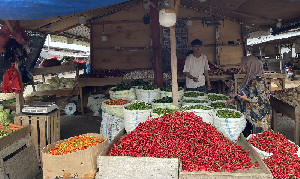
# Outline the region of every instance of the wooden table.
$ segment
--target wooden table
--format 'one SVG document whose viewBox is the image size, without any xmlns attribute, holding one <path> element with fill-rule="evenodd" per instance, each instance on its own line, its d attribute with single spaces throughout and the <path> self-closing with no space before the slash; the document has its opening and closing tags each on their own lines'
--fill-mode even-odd
<svg viewBox="0 0 300 179">
<path fill-rule="evenodd" d="M 285 89 L 285 84 L 286 74 L 276 73 L 265 73 L 264 75 L 266 79 L 266 81 L 270 91 L 271 91 L 271 82 L 273 82 L 277 85 L 282 89 Z M 235 86 L 235 93 L 237 93 L 237 89 L 238 83 L 241 83 L 245 76 L 245 74 L 234 74 Z"/>
<path fill-rule="evenodd" d="M 300 136 L 300 106 L 297 106 L 295 107 L 287 103 L 286 103 L 279 99 L 271 95 L 270 102 L 272 110 L 271 127 L 274 131 L 277 131 L 277 111 L 287 116 L 295 121 L 294 136 L 294 142 L 298 145 L 300 144 L 300 140 L 299 142 Z"/>
<path fill-rule="evenodd" d="M 80 99 L 81 105 L 81 111 L 83 116 L 84 114 L 83 97 L 84 97 L 82 88 L 85 87 L 91 86 L 89 87 L 98 86 L 104 86 L 117 85 L 121 83 L 122 81 L 122 77 L 111 77 L 107 78 L 78 78 L 77 81 L 79 88 Z"/>
</svg>

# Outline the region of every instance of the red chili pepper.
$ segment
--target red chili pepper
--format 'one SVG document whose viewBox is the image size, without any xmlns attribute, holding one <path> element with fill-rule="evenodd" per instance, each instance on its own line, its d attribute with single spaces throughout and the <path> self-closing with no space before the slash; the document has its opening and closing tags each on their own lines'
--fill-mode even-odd
<svg viewBox="0 0 300 179">
<path fill-rule="evenodd" d="M 165 158 L 180 158 L 183 162 L 183 170 L 190 171 L 214 171 L 218 172 L 222 171 L 231 172 L 237 170 L 247 170 L 256 166 L 252 164 L 251 160 L 246 152 L 241 147 L 236 144 L 231 142 L 219 132 L 211 125 L 203 122 L 201 117 L 196 116 L 194 113 L 180 112 L 176 112 L 171 114 L 165 115 L 159 118 L 152 119 L 138 125 L 136 129 L 120 140 L 111 148 L 109 155 L 116 156 L 143 156 Z"/>
</svg>

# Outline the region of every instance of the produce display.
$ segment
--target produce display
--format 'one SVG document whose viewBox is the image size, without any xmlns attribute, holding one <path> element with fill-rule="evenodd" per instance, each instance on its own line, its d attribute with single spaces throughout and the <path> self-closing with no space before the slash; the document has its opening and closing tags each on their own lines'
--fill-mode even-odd
<svg viewBox="0 0 300 179">
<path fill-rule="evenodd" d="M 123 78 L 124 79 L 149 79 L 154 78 L 154 71 L 152 70 L 135 70 L 137 71 L 133 71 L 125 74 Z"/>
<path fill-rule="evenodd" d="M 202 92 L 185 92 L 184 95 L 186 97 L 193 97 L 204 96 L 204 93 Z"/>
<path fill-rule="evenodd" d="M 300 160 L 299 156 L 295 154 L 298 151 L 299 147 L 293 143 L 289 141 L 286 137 L 281 134 L 277 133 L 273 131 L 264 131 L 263 133 L 257 134 L 247 141 L 257 148 L 263 151 L 274 154 L 269 157 L 264 159 L 263 158 L 264 163 L 268 166 L 272 173 L 275 178 L 300 178 Z"/>
<path fill-rule="evenodd" d="M 130 110 L 145 110 L 152 109 L 152 106 L 146 103 L 142 102 L 137 102 L 135 103 L 134 103 L 126 107 L 125 108 L 125 109 Z"/>
<path fill-rule="evenodd" d="M 218 110 L 216 115 L 220 118 L 240 118 L 242 116 L 240 112 L 238 112 L 231 110 Z"/>
<path fill-rule="evenodd" d="M 196 109 L 209 110 L 213 109 L 211 107 L 202 105 L 194 105 L 190 106 L 186 106 L 181 108 L 181 110 L 185 110 Z"/>
<path fill-rule="evenodd" d="M 224 71 L 225 70 L 219 69 L 211 69 L 208 71 L 208 75 L 211 76 L 220 76 L 227 75 L 229 74 Z"/>
<path fill-rule="evenodd" d="M 4 125 L 0 123 L 0 138 L 4 137 L 12 133 L 12 132 L 20 129 L 24 127 L 22 126 L 11 123 L 7 124 L 9 125 Z"/>
<path fill-rule="evenodd" d="M 160 91 L 172 92 L 172 86 L 170 85 L 166 86 L 159 88 L 162 90 Z M 182 87 L 178 87 L 178 91 L 180 91 L 184 89 Z"/>
<path fill-rule="evenodd" d="M 295 106 L 299 105 L 300 101 L 300 86 L 299 86 L 295 88 L 292 88 L 271 92 L 274 96 L 283 101 L 293 106 Z"/>
<path fill-rule="evenodd" d="M 108 105 L 123 105 L 129 102 L 128 100 L 117 99 L 115 100 L 111 100 L 104 102 Z"/>
<path fill-rule="evenodd" d="M 38 83 L 37 86 L 37 91 L 58 90 L 57 89 L 71 89 L 75 87 L 76 86 L 76 82 L 75 78 L 63 78 L 65 77 L 60 78 L 57 76 L 56 76 L 49 79 L 45 82 L 47 83 Z"/>
<path fill-rule="evenodd" d="M 62 142 L 58 144 L 53 148 L 47 152 L 48 154 L 55 155 L 61 155 L 70 153 L 75 152 L 79 150 L 84 150 L 93 146 L 95 146 L 103 142 L 101 139 L 98 139 L 92 136 L 77 136 L 73 137 L 64 142 Z"/>
<path fill-rule="evenodd" d="M 156 108 L 157 109 L 153 109 L 153 113 L 160 114 L 158 115 L 164 114 L 168 114 L 172 113 L 176 111 L 176 109 L 170 109 Z"/>
<path fill-rule="evenodd" d="M 130 90 L 132 88 L 131 84 L 127 83 L 122 83 L 118 85 L 114 88 L 112 88 L 112 91 L 117 91 Z"/>
<path fill-rule="evenodd" d="M 270 157 L 265 159 L 263 159 L 264 163 L 265 163 L 272 173 L 273 177 L 278 179 L 287 178 L 300 178 L 300 159 L 296 154 L 286 155 L 275 154 Z"/>
<path fill-rule="evenodd" d="M 81 73 L 80 78 L 100 78 L 117 77 L 122 77 L 124 76 L 124 72 L 120 70 L 116 69 L 107 69 L 105 70 L 94 70 L 89 74 L 82 74 Z"/>
<path fill-rule="evenodd" d="M 0 109 L 0 124 L 4 126 L 8 126 L 9 124 L 13 122 L 13 119 L 11 115 L 6 110 L 2 109 Z"/>
<path fill-rule="evenodd" d="M 264 131 L 263 133 L 255 135 L 254 137 L 247 141 L 249 142 L 254 146 L 259 149 L 266 152 L 276 154 L 292 154 L 297 153 L 299 147 L 296 145 L 290 142 L 286 137 L 279 133 L 276 133 L 272 131 Z"/>
<path fill-rule="evenodd" d="M 158 89 L 158 86 L 152 83 L 147 83 L 149 84 L 144 84 L 144 85 L 139 87 L 139 89 L 148 90 L 153 90 Z"/>
<path fill-rule="evenodd" d="M 215 109 L 229 108 L 230 109 L 236 109 L 236 107 L 232 105 L 228 105 L 226 106 L 224 102 L 215 102 L 210 105 Z"/>
<path fill-rule="evenodd" d="M 173 103 L 173 98 L 171 97 L 162 97 L 164 98 L 154 100 L 153 102 L 156 103 Z"/>
<path fill-rule="evenodd" d="M 208 101 L 204 100 L 185 100 L 182 102 L 189 103 L 208 103 Z"/>
<path fill-rule="evenodd" d="M 143 81 L 143 79 L 136 79 L 132 81 L 131 81 L 130 85 L 133 86 L 142 86 L 150 83 L 148 82 Z"/>
<path fill-rule="evenodd" d="M 232 74 L 246 74 L 246 71 L 244 69 L 240 68 L 230 68 L 226 70 L 226 73 L 234 75 Z"/>
<path fill-rule="evenodd" d="M 208 99 L 212 101 L 222 100 L 226 100 L 230 98 L 229 97 L 221 94 L 208 94 Z"/>
<path fill-rule="evenodd" d="M 170 114 L 164 115 L 159 118 L 152 119 L 139 124 L 136 129 L 120 140 L 112 147 L 109 153 L 110 156 L 122 156 L 145 157 L 170 158 L 180 158 L 182 161 L 182 169 L 186 171 L 198 171 L 231 172 L 237 170 L 248 170 L 257 166 L 258 166 L 258 163 L 253 164 L 249 156 L 249 153 L 245 152 L 240 146 L 235 143 L 231 142 L 227 139 L 211 125 L 206 123 L 201 120 L 202 118 L 193 113 L 185 112 L 175 112 Z"/>
</svg>

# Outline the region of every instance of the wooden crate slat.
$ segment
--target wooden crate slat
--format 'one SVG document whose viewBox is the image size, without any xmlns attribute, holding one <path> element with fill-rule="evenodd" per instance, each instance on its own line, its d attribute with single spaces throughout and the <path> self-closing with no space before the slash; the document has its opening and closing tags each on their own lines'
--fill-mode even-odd
<svg viewBox="0 0 300 179">
<path fill-rule="evenodd" d="M 45 127 L 46 123 L 45 124 L 46 119 L 44 118 L 40 118 L 38 117 L 39 124 L 40 136 L 40 150 L 44 149 L 42 147 L 42 146 L 46 146 L 47 145 L 46 142 L 46 137 L 45 133 L 46 135 L 45 131 L 46 125 Z"/>
</svg>

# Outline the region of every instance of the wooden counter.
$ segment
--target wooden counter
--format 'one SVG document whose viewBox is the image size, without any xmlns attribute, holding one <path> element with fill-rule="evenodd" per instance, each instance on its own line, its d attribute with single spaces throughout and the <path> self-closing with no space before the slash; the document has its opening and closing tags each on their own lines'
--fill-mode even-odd
<svg viewBox="0 0 300 179">
<path fill-rule="evenodd" d="M 77 81 L 79 88 L 80 99 L 81 105 L 81 109 L 82 115 L 84 115 L 84 111 L 83 100 L 84 97 L 82 88 L 84 87 L 91 86 L 112 86 L 120 84 L 122 81 L 122 77 L 109 77 L 107 78 L 78 78 Z"/>
<path fill-rule="evenodd" d="M 296 107 L 284 102 L 281 100 L 271 95 L 270 102 L 272 110 L 271 127 L 274 131 L 277 131 L 277 111 L 278 111 L 283 114 L 295 121 L 294 136 L 294 141 L 298 146 L 300 143 L 300 106 L 296 106 Z"/>
<path fill-rule="evenodd" d="M 270 91 L 271 91 L 271 82 L 273 82 L 277 85 L 282 89 L 285 89 L 285 84 L 286 74 L 276 73 L 265 73 L 264 75 L 266 79 L 266 81 Z M 237 89 L 238 83 L 241 83 L 245 76 L 245 74 L 234 74 L 235 86 L 235 91 L 237 94 Z"/>
</svg>

